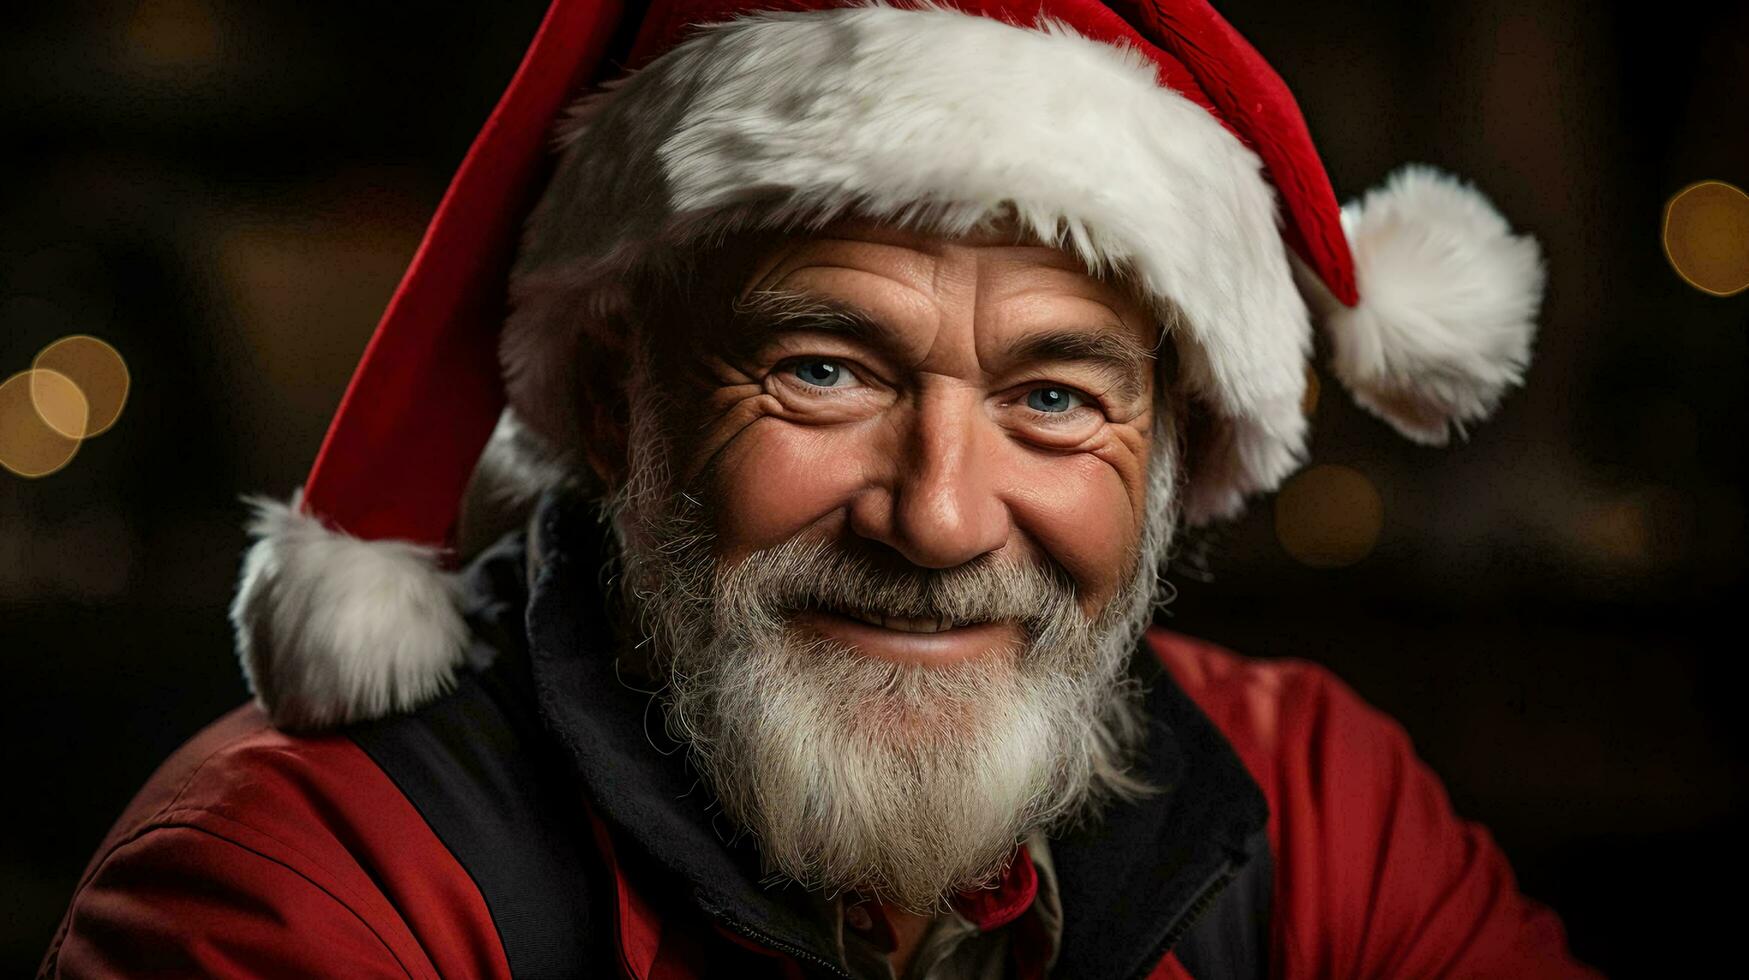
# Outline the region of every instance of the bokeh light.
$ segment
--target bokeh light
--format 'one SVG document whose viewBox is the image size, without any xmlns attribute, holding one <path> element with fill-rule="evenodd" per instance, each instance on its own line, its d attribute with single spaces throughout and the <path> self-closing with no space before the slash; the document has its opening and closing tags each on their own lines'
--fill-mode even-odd
<svg viewBox="0 0 1749 980">
<path fill-rule="evenodd" d="M 1674 195 L 1666 205 L 1663 228 L 1663 246 L 1669 262 L 1681 278 L 1695 288 L 1714 296 L 1729 296 L 1749 288 L 1749 197 L 1739 188 L 1721 181 L 1707 180 L 1690 185 Z"/>
<path fill-rule="evenodd" d="M 133 16 L 126 23 L 124 51 L 140 66 L 160 69 L 190 71 L 208 69 L 218 64 L 224 53 L 224 35 L 216 12 L 206 0 L 145 0 L 135 5 Z"/>
<path fill-rule="evenodd" d="M 83 394 L 85 421 L 81 430 L 70 430 L 57 423 L 56 419 L 44 410 L 44 418 L 62 434 L 75 438 L 89 438 L 105 431 L 117 421 L 126 402 L 130 386 L 130 376 L 124 360 L 112 346 L 97 338 L 86 335 L 74 335 L 54 342 L 39 352 L 32 367 L 42 372 L 52 372 L 72 381 Z M 44 408 L 38 395 L 39 411 Z"/>
<path fill-rule="evenodd" d="M 70 462 L 81 444 L 82 439 L 64 434 L 62 427 L 80 430 L 85 427 L 87 413 L 82 392 L 70 379 L 51 371 L 30 370 L 16 374 L 0 385 L 0 466 L 20 476 L 34 479 L 52 474 Z"/>
<path fill-rule="evenodd" d="M 1314 416 L 1316 412 L 1321 392 L 1321 383 L 1316 369 L 1308 364 L 1306 371 L 1306 385 L 1302 398 L 1301 408 L 1303 416 L 1310 418 Z"/>
<path fill-rule="evenodd" d="M 89 426 L 90 408 L 84 393 L 78 384 L 66 375 L 47 369 L 33 369 L 27 373 L 33 407 L 42 421 L 60 435 L 77 440 L 82 439 Z"/>
<path fill-rule="evenodd" d="M 1338 568 L 1356 564 L 1370 554 L 1378 542 L 1383 522 L 1383 503 L 1378 490 L 1366 476 L 1347 466 L 1325 464 L 1312 467 L 1294 476 L 1280 489 L 1275 502 L 1275 527 L 1278 540 L 1285 552 L 1302 564 L 1316 568 Z"/>
<path fill-rule="evenodd" d="M 117 422 L 128 397 L 131 377 L 123 359 L 112 346 L 94 337 L 75 334 L 52 343 L 39 352 L 30 369 L 13 375 L 0 385 L 0 467 L 22 477 L 36 478 L 55 473 L 72 460 L 82 442 L 107 430 Z"/>
</svg>

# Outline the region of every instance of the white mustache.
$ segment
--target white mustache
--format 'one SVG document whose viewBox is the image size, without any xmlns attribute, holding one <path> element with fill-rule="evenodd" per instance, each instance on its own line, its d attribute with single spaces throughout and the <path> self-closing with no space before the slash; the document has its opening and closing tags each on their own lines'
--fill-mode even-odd
<svg viewBox="0 0 1749 980">
<path fill-rule="evenodd" d="M 989 557 L 950 569 L 886 568 L 861 553 L 832 541 L 792 541 L 750 556 L 732 568 L 720 570 L 715 594 L 758 603 L 768 612 L 780 609 L 787 613 L 814 610 L 839 612 L 867 619 L 898 621 L 901 628 L 917 624 L 961 625 L 994 621 L 1015 621 L 1034 636 L 1066 613 L 1077 612 L 1075 584 L 1062 569 Z M 736 614 L 752 611 L 741 607 Z"/>
</svg>

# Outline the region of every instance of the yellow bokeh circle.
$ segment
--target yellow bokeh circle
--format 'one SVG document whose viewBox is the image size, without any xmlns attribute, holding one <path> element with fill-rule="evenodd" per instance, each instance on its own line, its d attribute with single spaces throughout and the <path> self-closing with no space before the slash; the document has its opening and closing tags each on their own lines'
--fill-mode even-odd
<svg viewBox="0 0 1749 980">
<path fill-rule="evenodd" d="M 1349 467 L 1326 464 L 1309 468 L 1290 479 L 1278 493 L 1275 503 L 1275 526 L 1277 538 L 1284 550 L 1300 563 L 1317 568 L 1337 568 L 1352 565 L 1367 557 L 1378 543 L 1383 523 L 1383 502 L 1378 490 L 1366 476 Z"/>
<path fill-rule="evenodd" d="M 60 375 L 69 380 L 82 392 L 85 405 L 80 430 L 66 429 L 43 401 L 53 393 L 33 392 L 46 421 L 62 434 L 74 438 L 88 438 L 102 433 L 115 424 L 127 400 L 131 379 L 127 366 L 115 348 L 97 338 L 86 335 L 73 335 L 54 342 L 40 352 L 33 363 L 33 369 Z"/>
<path fill-rule="evenodd" d="M 83 440 L 67 435 L 65 430 L 80 431 L 87 427 L 89 414 L 83 392 L 70 378 L 55 371 L 34 369 L 13 375 L 0 385 L 0 466 L 20 476 L 34 478 L 54 473 L 71 461 Z"/>
<path fill-rule="evenodd" d="M 1311 365 L 1307 365 L 1306 372 L 1306 386 L 1302 395 L 1301 406 L 1302 414 L 1307 418 L 1311 418 L 1315 415 L 1321 393 L 1321 384 L 1320 379 L 1316 371 Z"/>
<path fill-rule="evenodd" d="M 1675 194 L 1666 205 L 1662 233 L 1663 247 L 1669 262 L 1681 278 L 1697 289 L 1715 296 L 1730 296 L 1749 288 L 1749 197 L 1743 190 L 1722 181 L 1711 180 L 1694 183 Z"/>
</svg>

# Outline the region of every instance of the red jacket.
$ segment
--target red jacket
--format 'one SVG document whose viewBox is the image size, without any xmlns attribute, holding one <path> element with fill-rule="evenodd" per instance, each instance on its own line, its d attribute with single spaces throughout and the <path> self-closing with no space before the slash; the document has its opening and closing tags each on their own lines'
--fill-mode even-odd
<svg viewBox="0 0 1749 980">
<path fill-rule="evenodd" d="M 493 665 L 468 677 L 454 694 L 418 714 L 319 737 L 291 736 L 269 727 L 256 707 L 240 708 L 195 737 L 153 776 L 96 852 L 42 965 L 42 976 L 481 977 L 587 976 L 811 975 L 831 972 L 785 924 L 781 904 L 741 880 L 721 838 L 688 823 L 702 793 L 676 800 L 688 777 L 647 738 L 641 719 L 649 699 L 611 681 L 612 662 L 596 650 L 606 622 L 578 601 L 594 563 L 552 560 L 526 597 L 520 546 L 504 546 L 474 567 L 478 628 Z M 1251 661 L 1185 636 L 1153 629 L 1142 666 L 1154 728 L 1143 773 L 1168 789 L 1156 802 L 1119 805 L 1095 828 L 1051 845 L 1063 880 L 1066 932 L 1059 976 L 1576 977 L 1595 975 L 1570 957 L 1556 915 L 1517 893 L 1509 866 L 1484 829 L 1461 820 L 1400 727 L 1313 663 Z M 562 516 L 545 525 L 563 543 Z"/>
</svg>

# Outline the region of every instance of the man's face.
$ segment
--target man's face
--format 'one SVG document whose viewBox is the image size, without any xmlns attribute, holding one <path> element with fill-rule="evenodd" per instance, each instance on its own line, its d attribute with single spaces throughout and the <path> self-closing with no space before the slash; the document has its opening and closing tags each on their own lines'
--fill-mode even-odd
<svg viewBox="0 0 1749 980">
<path fill-rule="evenodd" d="M 707 339 L 698 442 L 685 450 L 688 479 L 708 469 L 718 555 L 728 563 L 797 537 L 851 542 L 871 554 L 920 568 L 949 569 L 989 557 L 1027 565 L 1053 561 L 1072 577 L 1082 609 L 1091 616 L 1112 598 L 1133 562 L 1146 518 L 1147 472 L 1152 447 L 1155 323 L 1117 285 L 1089 276 L 1075 260 L 1057 249 L 974 240 L 949 241 L 862 223 L 845 223 L 820 236 L 786 241 L 763 255 L 741 290 L 730 337 Z M 921 664 L 945 664 L 989 654 L 1018 639 L 1012 621 L 930 630 L 940 624 L 889 621 L 885 627 L 834 611 L 803 616 L 806 627 L 874 657 Z"/>
<path fill-rule="evenodd" d="M 631 474 L 616 507 L 628 595 L 665 673 L 668 716 L 730 815 L 755 835 L 774 870 L 827 889 L 858 888 L 921 910 L 997 871 L 1018 837 L 1073 815 L 1100 792 L 1126 789 L 1121 765 L 1136 726 L 1123 665 L 1147 619 L 1156 568 L 1171 530 L 1173 465 L 1168 441 L 1156 438 L 1151 319 L 1116 286 L 1090 276 L 1062 251 L 987 238 L 947 240 L 861 223 L 841 223 L 814 237 L 787 239 L 753 257 L 724 317 L 701 314 L 647 340 L 632 388 Z"/>
</svg>

